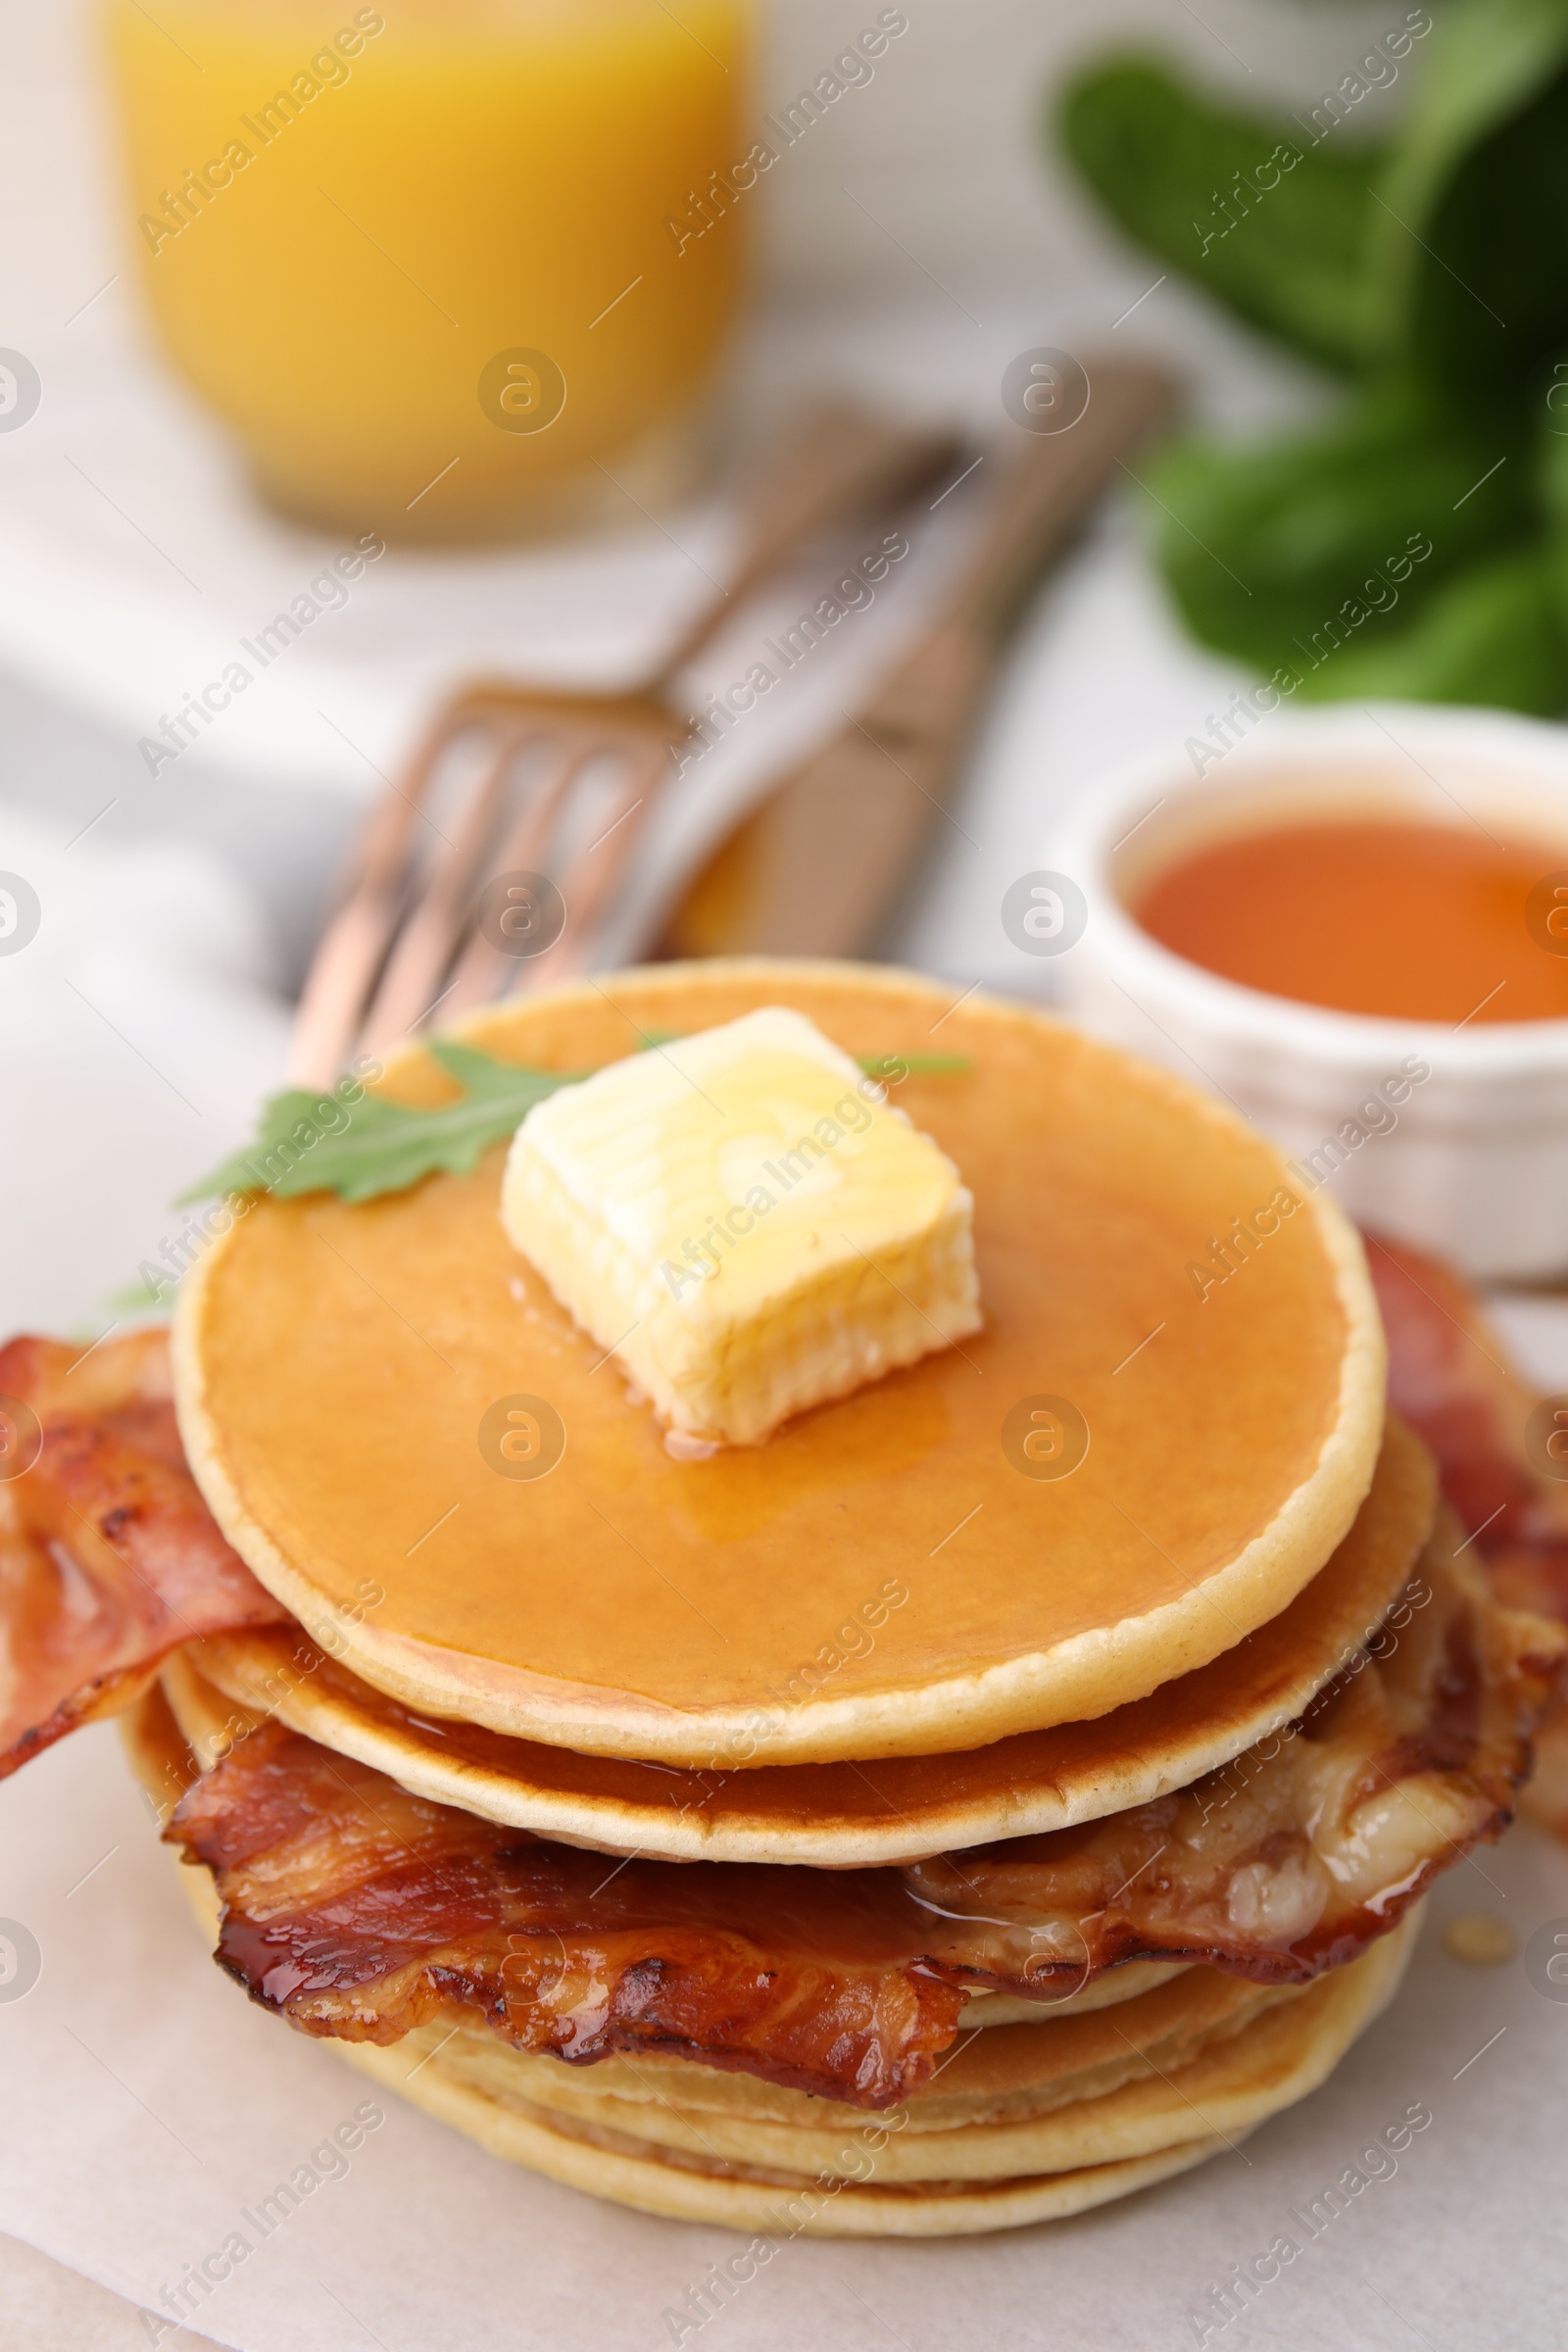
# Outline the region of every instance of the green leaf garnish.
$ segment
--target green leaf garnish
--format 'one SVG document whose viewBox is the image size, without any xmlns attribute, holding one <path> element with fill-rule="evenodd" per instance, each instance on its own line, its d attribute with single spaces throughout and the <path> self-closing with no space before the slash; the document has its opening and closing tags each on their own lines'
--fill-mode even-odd
<svg viewBox="0 0 1568 2352">
<path fill-rule="evenodd" d="M 102 1309 L 122 1322 L 167 1311 L 165 1297 L 151 1286 L 144 1275 L 138 1274 L 134 1279 L 107 1293 L 102 1299 Z M 177 1280 L 171 1270 L 167 1276 L 167 1289 L 172 1292 Z"/>
<path fill-rule="evenodd" d="M 334 1091 L 284 1090 L 265 1103 L 256 1139 L 180 1198 L 182 1203 L 219 1195 L 268 1193 L 282 1200 L 326 1191 L 354 1203 L 409 1189 L 432 1172 L 469 1173 L 488 1145 L 509 1139 L 535 1102 L 591 1073 L 550 1071 L 509 1063 L 454 1040 L 430 1039 L 428 1053 L 466 1090 L 458 1101 L 430 1108 L 392 1102 L 345 1080 Z M 896 1085 L 904 1076 L 957 1074 L 971 1067 L 967 1056 L 949 1054 L 859 1056 L 866 1074 Z M 661 1036 L 643 1040 L 650 1050 L 671 1041 Z"/>
<path fill-rule="evenodd" d="M 408 1189 L 431 1172 L 468 1173 L 486 1147 L 511 1135 L 535 1102 L 586 1073 L 560 1073 L 510 1064 L 457 1042 L 430 1040 L 429 1054 L 465 1090 L 459 1101 L 432 1107 L 409 1106 L 365 1092 L 351 1103 L 343 1091 L 285 1090 L 267 1102 L 256 1138 L 183 1197 L 184 1201 L 215 1194 L 268 1192 L 282 1200 L 325 1190 L 353 1202 Z"/>
<path fill-rule="evenodd" d="M 967 1073 L 972 1067 L 970 1057 L 962 1054 L 895 1054 L 857 1056 L 862 1070 L 874 1079 L 898 1083 L 901 1076 L 959 1075 Z"/>
</svg>

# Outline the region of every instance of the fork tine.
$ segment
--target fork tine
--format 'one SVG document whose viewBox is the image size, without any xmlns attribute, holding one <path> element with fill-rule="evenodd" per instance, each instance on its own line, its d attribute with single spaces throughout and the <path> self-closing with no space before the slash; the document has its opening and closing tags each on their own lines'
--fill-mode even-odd
<svg viewBox="0 0 1568 2352">
<path fill-rule="evenodd" d="M 436 1000 L 467 916 L 473 873 L 484 858 L 502 793 L 516 757 L 535 731 L 524 722 L 505 723 L 493 737 L 483 768 L 469 790 L 454 833 L 434 862 L 423 889 L 390 954 L 364 1022 L 363 1035 L 371 1053 L 397 1042 L 417 1026 Z"/>
<path fill-rule="evenodd" d="M 502 959 L 482 941 L 465 941 L 473 869 L 485 856 L 478 809 L 469 803 L 461 835 L 418 891 L 411 886 L 413 829 L 444 756 L 461 735 L 476 726 L 504 737 L 480 790 L 496 795 L 504 788 L 509 730 L 557 736 L 567 753 L 534 827 L 509 843 L 504 857 L 542 867 L 548 852 L 547 819 L 558 813 L 570 782 L 595 753 L 618 753 L 635 770 L 615 819 L 573 862 L 566 881 L 573 920 L 562 939 L 526 965 L 513 964 L 513 985 L 531 987 L 561 971 L 592 968 L 610 903 L 652 801 L 670 772 L 667 750 L 683 729 L 665 700 L 676 672 L 760 580 L 829 524 L 878 505 L 888 512 L 952 462 L 952 431 L 920 431 L 829 400 L 808 412 L 746 492 L 740 558 L 731 580 L 665 654 L 657 675 L 635 689 L 607 696 L 542 692 L 489 677 L 474 680 L 447 701 L 409 766 L 368 821 L 311 967 L 296 1017 L 288 1073 L 297 1084 L 329 1085 L 362 1036 L 391 1044 L 420 1024 L 457 956 L 450 996 L 468 1004 L 497 990 Z M 406 938 L 396 937 L 407 908 L 411 917 Z"/>
<path fill-rule="evenodd" d="M 410 841 L 433 776 L 450 746 L 472 722 L 463 697 L 437 714 L 405 770 L 403 780 L 388 786 L 354 846 L 339 899 L 316 951 L 296 1013 L 286 1071 L 290 1084 L 328 1086 L 342 1069 L 359 1035 L 366 1001 L 400 916 Z"/>
<path fill-rule="evenodd" d="M 601 922 L 616 893 L 651 805 L 670 771 L 670 738 L 665 737 L 636 746 L 624 746 L 626 772 L 615 814 L 564 872 L 560 887 L 569 914 L 566 927 L 555 945 L 517 971 L 509 994 L 526 993 L 591 967 L 601 939 Z"/>
<path fill-rule="evenodd" d="M 490 864 L 485 883 L 510 872 L 538 870 L 569 790 L 599 748 L 580 737 L 576 743 L 564 742 L 558 765 L 529 798 Z M 449 1015 L 508 992 L 502 985 L 504 976 L 518 960 L 506 955 L 475 925 L 459 957 L 453 986 L 444 1000 Z"/>
</svg>

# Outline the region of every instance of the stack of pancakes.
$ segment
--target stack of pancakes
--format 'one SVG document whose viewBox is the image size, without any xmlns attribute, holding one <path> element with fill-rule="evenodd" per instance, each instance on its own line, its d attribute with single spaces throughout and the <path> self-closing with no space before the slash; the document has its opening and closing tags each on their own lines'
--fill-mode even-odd
<svg viewBox="0 0 1568 2352">
<path fill-rule="evenodd" d="M 257 1201 L 186 1282 L 173 1351 L 180 1436 L 207 1506 L 279 1612 L 174 1650 L 130 1725 L 137 1768 L 168 1803 L 225 1965 L 257 1998 L 494 2152 L 644 2210 L 772 2232 L 930 2234 L 984 2230 L 1075 2212 L 1199 2163 L 1316 2086 L 1396 1988 L 1430 1879 L 1506 1820 L 1561 1643 L 1538 1621 L 1497 1609 L 1464 1560 L 1421 1446 L 1385 1413 L 1383 1339 L 1355 1235 L 1253 1132 L 1180 1083 L 1022 1009 L 963 1002 L 909 976 L 837 966 L 726 964 L 657 969 L 496 1008 L 466 1025 L 466 1041 L 505 1059 L 578 1072 L 773 1003 L 797 1006 L 851 1054 L 893 1057 L 894 1099 L 954 1157 L 973 1194 L 984 1332 L 784 1427 L 767 1446 L 675 1460 L 651 1413 L 508 1243 L 497 1209 L 501 1156 L 355 1206 L 327 1195 Z M 487 1439 L 497 1406 L 520 1400 L 558 1415 L 565 1446 L 541 1475 L 519 1475 Z M 438 1102 L 450 1082 L 414 1050 L 387 1076 L 397 1100 Z M 965 1066 L 899 1081 L 900 1060 L 940 1046 Z"/>
</svg>

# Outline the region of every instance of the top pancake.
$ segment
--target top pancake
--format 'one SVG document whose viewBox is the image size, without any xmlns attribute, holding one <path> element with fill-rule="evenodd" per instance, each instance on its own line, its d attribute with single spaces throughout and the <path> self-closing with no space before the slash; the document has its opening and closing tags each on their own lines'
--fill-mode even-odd
<svg viewBox="0 0 1568 2352">
<path fill-rule="evenodd" d="M 654 968 L 489 1009 L 459 1033 L 501 1058 L 579 1072 L 622 1056 L 646 1033 L 690 1033 L 774 1002 L 797 1006 L 853 1054 L 964 1054 L 968 1073 L 908 1079 L 893 1097 L 954 1156 L 972 1191 L 985 1332 L 787 1426 L 765 1446 L 676 1462 L 655 1421 L 506 1240 L 498 1214 L 500 1146 L 474 1171 L 352 1207 L 330 1196 L 262 1200 L 209 1252 L 183 1290 L 174 1339 L 180 1427 L 195 1474 L 224 1532 L 264 1583 L 354 1672 L 414 1707 L 584 1752 L 705 1766 L 935 1753 L 1106 1712 L 1208 1662 L 1288 1605 L 1346 1534 L 1369 1483 L 1382 1430 L 1382 1336 L 1355 1235 L 1321 1194 L 1309 1197 L 1206 1298 L 1188 1274 L 1220 1237 L 1294 1186 L 1271 1146 L 1178 1080 L 1021 1008 L 975 1002 L 901 972 L 752 960 Z M 565 1425 L 565 1455 L 546 1478 L 500 1477 L 479 1449 L 479 1422 L 498 1398 L 543 1396 Z M 1003 1443 L 1008 1411 L 1041 1396 L 1067 1399 L 1088 1424 L 1089 1452 L 1069 1477 L 1025 1476 Z M 416 1049 L 392 1064 L 386 1090 L 408 1102 L 444 1100 L 451 1082 Z"/>
<path fill-rule="evenodd" d="M 368 1685 L 287 1627 L 238 1631 L 188 1644 L 168 1673 L 186 1693 L 193 1676 L 213 1690 L 210 1729 L 225 1739 L 270 1712 L 304 1736 L 380 1770 L 410 1792 L 564 1842 L 663 1859 L 788 1863 L 833 1868 L 892 1863 L 1072 1826 L 1142 1804 L 1194 1782 L 1298 1717 L 1317 1690 L 1353 1659 L 1405 1585 L 1433 1529 L 1436 1474 L 1421 1443 L 1391 1414 L 1374 1482 L 1348 1536 L 1289 1607 L 1207 1665 L 1092 1721 L 1013 1735 L 971 1751 L 859 1762 L 756 1765 L 734 1772 L 681 1770 L 662 1763 L 591 1756 L 460 1723 L 427 1721 Z"/>
</svg>

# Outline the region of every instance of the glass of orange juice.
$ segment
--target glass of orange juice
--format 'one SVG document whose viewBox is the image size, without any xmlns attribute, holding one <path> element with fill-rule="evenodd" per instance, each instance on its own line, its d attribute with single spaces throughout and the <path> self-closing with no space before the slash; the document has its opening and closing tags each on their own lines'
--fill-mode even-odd
<svg viewBox="0 0 1568 2352">
<path fill-rule="evenodd" d="M 155 17 L 131 0 L 106 0 L 140 280 L 165 348 L 189 383 L 238 433 L 265 498 L 318 526 L 375 527 L 388 538 L 469 541 L 575 524 L 680 494 L 694 479 L 697 418 L 742 287 L 748 225 L 744 169 L 752 23 L 744 0 L 402 0 L 357 9 L 340 0 L 162 0 Z"/>
</svg>

